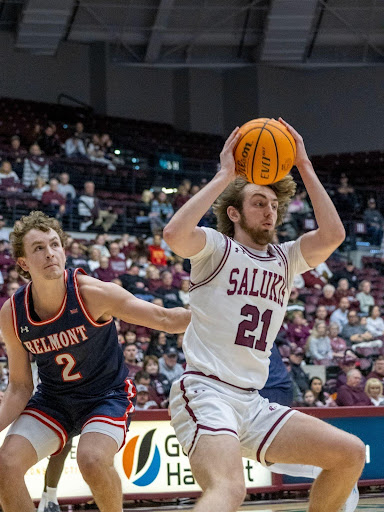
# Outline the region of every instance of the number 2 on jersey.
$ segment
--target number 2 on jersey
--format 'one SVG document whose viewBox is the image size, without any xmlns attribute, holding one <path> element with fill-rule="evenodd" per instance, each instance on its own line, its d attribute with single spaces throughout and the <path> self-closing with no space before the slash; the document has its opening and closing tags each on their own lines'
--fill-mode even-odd
<svg viewBox="0 0 384 512">
<path fill-rule="evenodd" d="M 62 371 L 62 377 L 65 382 L 78 380 L 82 378 L 82 376 L 80 372 L 75 373 L 71 374 L 72 370 L 76 364 L 75 358 L 70 354 L 67 353 L 65 354 L 56 355 L 55 360 L 58 365 L 65 365 Z"/>
<path fill-rule="evenodd" d="M 260 310 L 255 306 L 248 304 L 242 307 L 241 312 L 241 316 L 252 317 L 249 319 L 243 320 L 239 325 L 236 337 L 235 344 L 257 349 L 261 351 L 265 351 L 267 346 L 266 339 L 271 320 L 272 310 L 267 309 L 261 316 L 261 321 L 263 325 L 260 339 L 255 342 L 255 337 L 251 334 L 246 334 L 246 331 L 255 331 L 258 326 L 260 318 Z"/>
</svg>

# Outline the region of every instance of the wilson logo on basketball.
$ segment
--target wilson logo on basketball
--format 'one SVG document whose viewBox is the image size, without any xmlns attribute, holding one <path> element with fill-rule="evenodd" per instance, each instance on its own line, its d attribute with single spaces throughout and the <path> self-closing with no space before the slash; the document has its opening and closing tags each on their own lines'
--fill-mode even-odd
<svg viewBox="0 0 384 512">
<path fill-rule="evenodd" d="M 154 443 L 152 441 L 156 429 L 153 429 L 145 434 L 140 443 L 139 440 L 140 436 L 133 437 L 127 444 L 124 449 L 122 462 L 125 474 L 135 485 L 142 487 L 149 485 L 155 480 L 159 473 L 161 460 L 158 446 Z"/>
</svg>

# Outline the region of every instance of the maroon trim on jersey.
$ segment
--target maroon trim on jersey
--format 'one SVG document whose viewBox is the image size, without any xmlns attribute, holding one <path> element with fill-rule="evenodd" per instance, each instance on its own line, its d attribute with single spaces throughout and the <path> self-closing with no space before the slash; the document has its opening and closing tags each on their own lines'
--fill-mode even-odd
<svg viewBox="0 0 384 512">
<path fill-rule="evenodd" d="M 66 443 L 68 439 L 68 435 L 65 429 L 58 421 L 42 411 L 38 409 L 32 408 L 27 408 L 20 414 L 28 415 L 32 417 L 38 421 L 42 423 L 53 431 L 59 438 L 60 442 L 60 446 L 58 450 L 51 455 L 55 455 L 61 452 Z"/>
<path fill-rule="evenodd" d="M 31 317 L 29 309 L 29 294 L 32 283 L 33 282 L 29 282 L 26 287 L 24 293 L 24 304 L 28 322 L 35 326 L 40 326 L 50 324 L 58 320 L 62 315 L 64 313 L 67 301 L 67 289 L 62 303 L 58 312 L 54 317 L 44 321 L 35 322 Z M 64 281 L 66 287 L 67 285 L 68 273 L 66 269 L 64 272 Z"/>
<path fill-rule="evenodd" d="M 273 432 L 286 415 L 292 412 L 292 410 L 288 409 L 281 415 L 268 432 L 265 436 L 260 444 L 256 454 L 256 460 L 261 463 L 260 456 L 261 452 L 265 444 Z"/>
<path fill-rule="evenodd" d="M 286 256 L 283 251 L 278 245 L 275 245 L 273 246 L 279 255 L 284 265 L 285 271 L 285 276 L 286 284 L 288 287 L 288 261 Z"/>
<path fill-rule="evenodd" d="M 22 343 L 21 339 L 20 339 L 18 331 L 17 316 L 15 301 L 15 297 L 13 293 L 10 300 L 12 317 L 14 331 L 17 338 L 20 342 L 21 343 Z"/>
<path fill-rule="evenodd" d="M 224 266 L 229 256 L 231 247 L 231 240 L 227 237 L 225 235 L 225 240 L 226 244 L 224 253 L 222 258 L 219 264 L 215 270 L 204 280 L 199 283 L 192 285 L 192 282 L 189 290 L 190 292 L 197 288 L 206 284 L 215 278 L 220 272 Z"/>
<path fill-rule="evenodd" d="M 265 256 L 253 254 L 247 247 L 242 245 L 242 244 L 235 240 L 232 240 L 241 247 L 247 254 L 249 256 L 253 259 L 255 259 L 261 261 L 271 261 L 276 260 L 276 256 L 270 253 L 269 249 L 268 252 L 267 250 L 268 254 Z"/>
<path fill-rule="evenodd" d="M 216 376 L 212 375 L 207 375 L 201 372 L 195 371 L 188 371 L 183 374 L 184 375 L 188 375 L 188 374 L 204 376 L 204 377 L 212 379 L 228 385 L 235 388 L 240 390 L 252 392 L 256 391 L 256 388 L 243 388 L 239 386 L 237 386 L 222 380 Z"/>
<path fill-rule="evenodd" d="M 92 317 L 86 307 L 81 296 L 78 283 L 77 280 L 77 275 L 79 272 L 84 275 L 87 275 L 85 271 L 84 270 L 80 268 L 76 268 L 73 274 L 73 279 L 75 290 L 76 296 L 82 311 L 87 319 L 94 327 L 98 327 L 99 328 L 104 326 L 107 325 L 113 321 L 113 317 L 111 317 L 108 321 L 101 323 L 97 323 Z"/>
<path fill-rule="evenodd" d="M 196 431 L 190 448 L 187 455 L 189 456 L 194 447 L 199 430 L 206 430 L 214 432 L 230 432 L 236 435 L 237 439 L 239 437 L 238 436 L 237 432 L 231 429 L 225 428 L 217 428 L 217 429 L 210 427 L 198 424 L 197 425 Z"/>
<path fill-rule="evenodd" d="M 221 431 L 226 432 L 230 432 L 234 434 L 238 437 L 238 434 L 234 430 L 226 428 L 219 428 L 217 429 L 199 424 L 197 423 L 197 419 L 193 411 L 189 405 L 189 400 L 186 395 L 186 391 L 184 383 L 184 378 L 182 378 L 180 382 L 180 387 L 182 391 L 182 396 L 185 402 L 185 406 L 188 413 L 192 419 L 196 424 L 196 430 L 189 450 L 187 455 L 189 455 L 193 448 L 196 441 L 197 436 L 200 429 L 217 432 Z M 199 374 L 199 372 L 187 372 L 182 375 L 191 374 Z M 205 374 L 200 374 L 203 375 Z"/>
</svg>

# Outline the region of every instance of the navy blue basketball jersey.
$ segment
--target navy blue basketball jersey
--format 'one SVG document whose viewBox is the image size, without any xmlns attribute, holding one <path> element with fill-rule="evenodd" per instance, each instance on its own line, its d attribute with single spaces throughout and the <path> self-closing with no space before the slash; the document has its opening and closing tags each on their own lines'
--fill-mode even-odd
<svg viewBox="0 0 384 512">
<path fill-rule="evenodd" d="M 38 390 L 46 396 L 53 398 L 69 394 L 74 397 L 89 396 L 99 396 L 124 386 L 129 373 L 124 363 L 123 354 L 117 339 L 117 332 L 113 318 L 105 323 L 98 323 L 90 316 L 81 297 L 77 280 L 78 273 L 86 273 L 81 269 L 67 269 L 64 275 L 67 292 L 59 311 L 53 318 L 45 321 L 39 321 L 34 310 L 30 283 L 18 289 L 11 299 L 14 329 L 17 336 L 25 349 L 35 356 L 40 380 Z"/>
</svg>

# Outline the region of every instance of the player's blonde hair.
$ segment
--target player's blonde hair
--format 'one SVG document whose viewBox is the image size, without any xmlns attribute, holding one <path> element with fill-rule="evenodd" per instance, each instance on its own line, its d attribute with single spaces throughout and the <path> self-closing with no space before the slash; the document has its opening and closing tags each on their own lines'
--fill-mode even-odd
<svg viewBox="0 0 384 512">
<path fill-rule="evenodd" d="M 228 206 L 234 206 L 241 214 L 243 209 L 244 189 L 248 183 L 244 178 L 238 177 L 228 186 L 215 202 L 213 206 L 213 211 L 217 218 L 217 230 L 230 237 L 234 237 L 234 224 L 230 219 L 227 213 Z M 281 224 L 291 199 L 295 195 L 296 189 L 296 184 L 291 175 L 287 175 L 282 180 L 267 186 L 274 191 L 277 197 L 278 203 L 277 219 L 276 226 Z"/>
<path fill-rule="evenodd" d="M 67 235 L 63 230 L 61 225 L 57 219 L 48 216 L 42 212 L 34 210 L 36 211 L 31 211 L 29 215 L 23 216 L 20 220 L 16 221 L 13 230 L 10 234 L 10 238 L 12 253 L 15 260 L 26 255 L 25 253 L 23 241 L 26 234 L 33 229 L 39 230 L 43 232 L 47 232 L 51 229 L 57 233 L 60 239 L 62 246 L 64 247 L 67 239 Z M 29 272 L 25 271 L 17 264 L 16 268 L 19 274 L 27 279 L 31 279 Z"/>
</svg>

